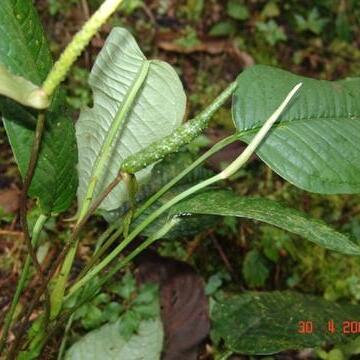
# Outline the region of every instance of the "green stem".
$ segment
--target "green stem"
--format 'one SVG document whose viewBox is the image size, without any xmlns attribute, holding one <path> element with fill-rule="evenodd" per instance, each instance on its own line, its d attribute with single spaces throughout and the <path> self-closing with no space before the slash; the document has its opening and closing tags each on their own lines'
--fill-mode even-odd
<svg viewBox="0 0 360 360">
<path fill-rule="evenodd" d="M 72 308 L 64 311 L 61 315 L 58 321 L 53 323 L 49 325 L 47 336 L 43 340 L 41 346 L 42 347 L 46 344 L 49 339 L 55 332 L 66 320 L 71 318 L 75 311 L 85 304 L 89 302 L 96 295 L 99 288 L 100 288 L 112 278 L 115 273 L 116 273 L 124 267 L 134 258 L 141 252 L 151 245 L 157 240 L 163 237 L 179 220 L 175 218 L 165 224 L 153 235 L 147 239 L 138 247 L 127 256 L 121 261 L 112 269 L 109 272 L 105 277 L 101 278 L 97 288 L 92 291 L 84 298 Z M 64 298 L 67 299 L 71 295 L 69 294 Z"/>
<path fill-rule="evenodd" d="M 69 292 L 69 296 L 83 286 L 115 259 L 131 242 L 138 235 L 150 224 L 166 211 L 179 202 L 191 195 L 221 180 L 223 180 L 231 176 L 244 165 L 255 151 L 267 134 L 275 122 L 279 117 L 293 97 L 297 92 L 302 84 L 303 83 L 298 83 L 290 92 L 281 104 L 267 120 L 243 152 L 228 167 L 218 174 L 193 186 L 176 196 L 152 213 L 130 233 L 128 237 L 123 240 L 109 255 L 93 268 L 81 279 L 70 288 Z"/>
<path fill-rule="evenodd" d="M 20 277 L 18 281 L 15 293 L 9 310 L 6 315 L 4 323 L 3 331 L 2 336 L 0 342 L 0 355 L 4 349 L 8 335 L 18 303 L 28 277 L 31 263 L 31 256 L 28 254 L 26 258 L 24 266 L 21 272 Z M 32 233 L 32 246 L 35 248 L 38 242 L 40 234 L 48 217 L 44 215 L 40 215 L 37 220 L 34 226 Z"/>
<path fill-rule="evenodd" d="M 138 218 L 143 212 L 187 175 L 196 168 L 217 152 L 238 139 L 238 135 L 235 134 L 221 140 L 201 156 L 164 186 L 144 203 L 141 207 L 136 210 L 133 216 L 133 219 Z M 106 251 L 123 233 L 123 226 L 117 222 L 116 222 L 103 233 L 99 240 L 94 255 L 79 276 L 79 278 L 83 277 L 88 271 L 99 259 Z M 108 238 L 108 241 L 104 241 Z M 116 228 L 117 230 L 113 233 Z"/>
<path fill-rule="evenodd" d="M 234 134 L 221 140 L 212 147 L 197 159 L 189 166 L 181 172 L 168 183 L 164 186 L 156 193 L 152 196 L 135 212 L 134 217 L 135 218 L 139 217 L 141 214 L 174 186 L 187 175 L 197 167 L 207 160 L 210 157 L 225 147 L 234 142 L 239 138 L 238 134 Z"/>
<path fill-rule="evenodd" d="M 233 82 L 203 111 L 193 119 L 178 127 L 171 135 L 167 136 L 160 140 L 155 142 L 143 150 L 128 157 L 122 165 L 121 170 L 128 173 L 134 173 L 163 158 L 167 155 L 178 151 L 183 146 L 188 144 L 202 134 L 203 130 L 207 127 L 210 120 L 214 114 L 228 99 L 235 91 L 237 83 Z"/>
<path fill-rule="evenodd" d="M 69 70 L 96 33 L 100 28 L 116 10 L 123 0 L 106 0 L 85 24 L 79 32 L 74 37 L 71 42 L 64 51 L 57 62 L 54 65 L 51 71 L 48 75 L 44 83 L 42 88 L 46 95 L 50 97 L 58 86 L 65 78 Z"/>
<path fill-rule="evenodd" d="M 106 275 L 106 276 L 100 279 L 99 288 L 112 278 L 112 276 L 120 270 L 139 254 L 157 240 L 161 238 L 175 226 L 180 219 L 174 218 L 164 224 L 156 233 L 149 237 L 143 242 L 135 249 L 115 266 Z M 67 300 L 74 292 L 78 290 L 81 286 L 76 285 L 81 282 L 82 278 L 78 283 L 74 284 L 74 287 L 70 288 L 69 292 L 65 297 Z"/>
<path fill-rule="evenodd" d="M 73 313 L 68 320 L 65 329 L 64 334 L 59 350 L 57 358 L 57 360 L 61 360 L 63 359 L 66 346 L 69 334 L 73 321 L 74 317 L 74 313 Z"/>
</svg>

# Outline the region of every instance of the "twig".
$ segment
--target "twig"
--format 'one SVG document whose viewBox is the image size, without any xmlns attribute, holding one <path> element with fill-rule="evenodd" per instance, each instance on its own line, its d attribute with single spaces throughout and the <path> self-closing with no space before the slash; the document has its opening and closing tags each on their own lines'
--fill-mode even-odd
<svg viewBox="0 0 360 360">
<path fill-rule="evenodd" d="M 46 281 L 32 244 L 28 228 L 27 219 L 27 195 L 35 172 L 36 166 L 38 160 L 41 142 L 45 126 L 45 114 L 41 111 L 38 116 L 34 138 L 32 146 L 30 158 L 27 171 L 24 177 L 23 184 L 20 196 L 20 221 L 28 253 L 43 284 Z M 50 305 L 50 301 L 49 294 L 46 286 L 44 290 L 46 303 L 45 308 L 45 321 L 49 315 Z M 11 359 L 11 354 L 15 352 L 17 348 L 15 342 L 11 352 L 10 350 L 9 358 Z"/>
<path fill-rule="evenodd" d="M 225 266 L 230 273 L 234 273 L 234 272 L 233 268 L 224 251 L 222 247 L 214 235 L 215 234 L 211 234 L 211 237 L 215 246 L 215 247 L 219 253 L 220 256 L 223 261 Z"/>
</svg>

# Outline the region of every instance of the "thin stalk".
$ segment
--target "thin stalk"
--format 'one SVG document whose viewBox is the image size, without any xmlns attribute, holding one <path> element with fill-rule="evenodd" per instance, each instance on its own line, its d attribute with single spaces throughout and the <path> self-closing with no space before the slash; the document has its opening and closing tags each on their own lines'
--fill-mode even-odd
<svg viewBox="0 0 360 360">
<path fill-rule="evenodd" d="M 189 166 L 181 172 L 168 183 L 164 186 L 156 193 L 147 200 L 140 208 L 135 211 L 134 218 L 139 217 L 143 212 L 153 204 L 162 196 L 167 192 L 181 180 L 192 171 L 199 166 L 204 162 L 210 157 L 225 147 L 238 140 L 238 134 L 234 134 L 221 140 L 212 147 L 197 159 Z"/>
<path fill-rule="evenodd" d="M 43 91 L 50 97 L 58 86 L 65 78 L 71 67 L 89 43 L 93 37 L 100 28 L 116 10 L 123 0 L 106 0 L 85 24 L 82 28 L 74 37 L 70 43 L 66 48 L 48 75 L 42 87 Z"/>
<path fill-rule="evenodd" d="M 26 326 L 33 311 L 40 298 L 46 289 L 48 284 L 55 274 L 58 268 L 63 262 L 65 257 L 77 239 L 81 230 L 85 223 L 85 221 L 95 210 L 96 204 L 101 203 L 101 199 L 103 200 L 109 192 L 109 189 L 115 184 L 111 183 L 104 191 L 94 202 L 85 218 L 76 225 L 74 229 L 70 239 L 64 247 L 58 256 L 52 264 L 46 276 L 45 282 L 43 282 L 34 295 L 21 324 L 16 339 L 10 352 L 10 353 L 14 353 L 17 347 L 21 340 L 26 329 Z"/>
<path fill-rule="evenodd" d="M 134 258 L 140 253 L 156 241 L 163 237 L 179 220 L 175 218 L 168 222 L 159 230 L 152 236 L 147 239 L 137 248 L 116 265 L 104 278 L 100 279 L 99 287 L 103 286 L 106 283 L 112 278 L 115 273 L 116 273 L 124 267 Z M 67 320 L 69 321 L 76 310 L 86 303 L 88 303 L 97 293 L 97 289 L 96 289 L 80 302 L 73 308 L 63 311 L 58 320 L 50 325 L 46 336 L 42 342 L 41 347 L 44 347 L 47 342 L 54 334 Z M 70 295 L 67 295 L 66 298 L 67 299 Z M 66 327 L 68 327 L 68 323 Z"/>
<path fill-rule="evenodd" d="M 181 172 L 146 201 L 140 208 L 136 209 L 132 219 L 138 218 L 143 212 L 168 191 L 193 170 L 204 162 L 214 154 L 238 139 L 238 135 L 234 134 L 221 140 L 212 147 Z M 123 226 L 117 222 L 110 226 L 100 238 L 98 242 L 97 247 L 93 256 L 90 261 L 78 276 L 78 279 L 82 278 L 88 271 L 99 259 L 106 251 L 123 233 Z M 117 229 L 111 236 L 111 234 L 117 227 Z M 105 242 L 106 238 L 109 239 Z M 113 229 L 110 232 L 109 229 Z M 104 242 L 105 244 L 101 246 Z"/>
<path fill-rule="evenodd" d="M 68 320 L 65 329 L 64 334 L 60 347 L 57 358 L 57 360 L 62 360 L 64 355 L 65 350 L 69 334 L 73 321 L 74 317 L 74 313 L 72 313 L 72 314 Z"/>
<path fill-rule="evenodd" d="M 24 177 L 22 189 L 20 196 L 20 222 L 24 235 L 25 242 L 27 247 L 28 253 L 40 278 L 42 283 L 47 285 L 47 282 L 39 264 L 33 247 L 28 228 L 27 217 L 27 196 L 35 171 L 39 155 L 41 142 L 45 126 L 46 118 L 44 113 L 40 112 L 38 115 L 34 138 L 33 142 L 27 171 Z M 47 286 L 44 287 L 45 297 L 45 312 L 44 321 L 46 322 L 50 312 L 50 298 Z M 16 352 L 20 340 L 17 339 L 13 344 L 9 354 L 9 358 L 12 358 Z M 23 328 L 25 328 L 25 324 L 23 324 Z"/>
<path fill-rule="evenodd" d="M 10 328 L 13 321 L 14 315 L 27 279 L 28 278 L 31 261 L 31 257 L 29 253 L 26 258 L 24 266 L 21 272 L 19 280 L 18 279 L 16 290 L 9 310 L 6 315 L 4 323 L 2 336 L 0 342 L 0 355 L 4 349 Z M 39 238 L 41 232 L 48 218 L 48 217 L 44 215 L 40 215 L 35 224 L 32 232 L 32 236 L 31 240 L 33 248 L 36 248 Z"/>
<path fill-rule="evenodd" d="M 231 176 L 244 165 L 255 151 L 267 134 L 273 125 L 285 109 L 293 97 L 301 87 L 302 83 L 299 83 L 293 88 L 282 103 L 266 121 L 262 127 L 254 137 L 250 143 L 238 158 L 233 161 L 228 167 L 218 174 L 197 184 L 171 199 L 171 200 L 153 212 L 140 224 L 104 259 L 97 265 L 93 268 L 81 279 L 72 286 L 69 291 L 69 296 L 83 286 L 102 270 L 119 255 L 121 251 L 125 249 L 131 242 L 138 235 L 150 224 L 166 211 L 179 202 L 191 195 L 221 180 L 223 180 Z"/>
<path fill-rule="evenodd" d="M 53 290 L 51 294 L 51 311 L 50 318 L 53 319 L 57 316 L 61 308 L 64 295 L 66 282 L 70 272 L 76 253 L 78 242 L 76 235 L 79 231 L 84 225 L 90 216 L 94 213 L 97 208 L 115 187 L 119 184 L 123 177 L 123 175 L 120 171 L 117 176 L 95 200 L 88 210 L 87 212 L 77 224 L 71 239 L 70 240 L 70 245 L 69 250 L 66 255 L 64 261 L 57 279 Z"/>
</svg>

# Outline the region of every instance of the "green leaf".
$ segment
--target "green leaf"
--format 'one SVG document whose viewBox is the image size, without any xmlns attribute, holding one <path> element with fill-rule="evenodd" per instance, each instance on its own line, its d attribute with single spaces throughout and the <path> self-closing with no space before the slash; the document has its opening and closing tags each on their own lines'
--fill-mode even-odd
<svg viewBox="0 0 360 360">
<path fill-rule="evenodd" d="M 20 0 L 16 1 L 10 0 L 2 0 L 0 10 L 0 36 L 1 40 L 0 45 L 0 62 L 8 68 L 13 74 L 24 77 L 35 84 L 40 86 L 52 65 L 52 60 L 48 45 L 38 16 L 31 0 Z"/>
<path fill-rule="evenodd" d="M 333 82 L 316 80 L 295 75 L 285 71 L 267 66 L 256 65 L 241 73 L 238 79 L 238 86 L 234 96 L 233 107 L 233 117 L 237 130 L 241 135 L 241 139 L 248 143 L 257 132 L 263 123 L 279 104 L 291 88 L 299 82 L 303 83 L 301 90 L 288 109 L 274 126 L 270 134 L 258 149 L 257 154 L 277 173 L 291 183 L 303 189 L 314 192 L 331 194 L 340 193 L 360 193 L 360 120 L 360 79 L 356 78 Z"/>
<path fill-rule="evenodd" d="M 127 106 L 129 110 L 123 119 L 125 123 L 122 131 L 116 135 L 112 149 L 111 158 L 106 162 L 103 177 L 99 178 L 95 191 L 95 196 L 111 182 L 116 176 L 124 159 L 141 150 L 155 141 L 169 134 L 179 126 L 184 116 L 186 100 L 184 90 L 177 74 L 167 63 L 155 60 L 149 61 L 144 57 L 135 40 L 127 30 L 120 28 L 113 29 L 97 59 L 91 73 L 89 82 L 94 94 L 94 108 L 83 110 L 76 125 L 79 148 L 79 165 L 80 183 L 78 191 L 78 201 L 82 204 L 95 168 L 99 166 L 100 155 L 111 127 L 117 118 L 119 110 Z M 100 209 L 111 210 L 119 208 L 127 198 L 124 184 L 120 183 L 103 202 Z M 133 102 L 128 102 L 133 90 L 139 75 L 145 66 L 149 66 L 147 74 L 142 86 Z M 151 170 L 151 166 L 136 174 L 137 178 L 140 183 L 145 181 Z"/>
<path fill-rule="evenodd" d="M 136 289 L 136 283 L 135 279 L 130 272 L 127 272 L 122 278 L 120 282 L 114 283 L 111 287 L 111 292 L 112 292 L 118 295 L 123 299 L 129 301 Z"/>
<path fill-rule="evenodd" d="M 231 36 L 235 34 L 237 29 L 236 21 L 235 23 L 234 20 L 228 20 L 226 21 L 222 21 L 215 24 L 210 30 L 209 35 L 214 36 Z"/>
<path fill-rule="evenodd" d="M 336 343 L 355 338 L 348 334 L 344 334 L 342 330 L 343 322 L 360 318 L 360 305 L 332 303 L 318 297 L 289 292 L 269 292 L 247 293 L 239 295 L 231 295 L 217 301 L 213 306 L 211 316 L 213 327 L 211 338 L 218 344 L 222 339 L 226 348 L 234 352 L 245 354 L 258 355 L 272 354 L 285 350 L 292 350 L 317 347 L 329 343 Z M 313 329 L 312 333 L 300 334 L 300 321 L 308 321 L 312 322 Z M 335 333 L 328 332 L 328 323 L 332 319 L 336 329 Z"/>
<path fill-rule="evenodd" d="M 241 21 L 245 20 L 249 18 L 249 12 L 248 8 L 244 5 L 240 4 L 238 0 L 229 0 L 227 6 L 227 12 L 229 16 L 233 18 Z"/>
<path fill-rule="evenodd" d="M 43 213 L 57 213 L 66 210 L 70 205 L 76 192 L 77 182 L 76 163 L 77 159 L 75 133 L 73 122 L 67 115 L 62 95 L 57 93 L 46 115 L 47 119 L 39 159 L 29 192 L 30 196 L 38 198 Z M 30 0 L 2 0 L 0 8 L 0 61 L 12 74 L 26 78 L 34 84 L 39 86 L 45 78 L 52 65 L 51 55 L 36 11 Z M 36 121 L 36 113 L 6 98 L 0 98 L 0 108 L 8 137 L 22 176 L 26 173 L 35 131 Z"/>
<path fill-rule="evenodd" d="M 121 335 L 119 329 L 121 326 L 121 320 L 111 324 L 107 324 L 98 329 L 91 332 L 86 335 L 72 346 L 65 355 L 65 360 L 104 360 L 127 359 L 159 360 L 161 354 L 164 335 L 161 320 L 158 318 L 155 320 L 142 321 L 136 334 L 131 336 L 127 341 Z"/>
<path fill-rule="evenodd" d="M 299 211 L 284 206 L 277 202 L 268 199 L 251 197 L 244 197 L 238 196 L 230 191 L 220 190 L 218 191 L 209 191 L 203 192 L 181 202 L 172 209 L 172 215 L 181 214 L 189 215 L 196 214 L 200 214 L 226 216 L 235 216 L 264 222 L 278 227 L 301 236 L 308 240 L 326 248 L 337 251 L 341 253 L 355 255 L 360 255 L 360 248 L 354 243 L 350 241 L 348 237 L 332 229 L 322 222 L 307 217 L 307 215 Z"/>
<path fill-rule="evenodd" d="M 244 259 L 242 272 L 245 280 L 248 286 L 253 287 L 259 287 L 264 286 L 268 277 L 270 272 L 268 268 L 265 263 L 264 259 L 258 251 L 255 249 L 246 253 L 245 259 Z"/>
</svg>

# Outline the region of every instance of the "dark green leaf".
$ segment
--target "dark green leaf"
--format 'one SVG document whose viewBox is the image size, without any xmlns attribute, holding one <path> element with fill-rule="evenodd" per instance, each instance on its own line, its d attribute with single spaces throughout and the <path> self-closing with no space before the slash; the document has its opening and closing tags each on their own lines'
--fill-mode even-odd
<svg viewBox="0 0 360 360">
<path fill-rule="evenodd" d="M 285 350 L 317 347 L 327 343 L 338 343 L 354 337 L 343 333 L 344 322 L 360 318 L 360 305 L 340 304 L 326 301 L 318 297 L 289 292 L 247 293 L 240 295 L 232 295 L 219 300 L 213 307 L 211 316 L 213 324 L 212 339 L 218 344 L 222 339 L 226 348 L 234 352 L 246 354 L 271 354 Z M 300 334 L 301 321 L 307 322 L 307 330 L 312 325 L 312 332 Z M 328 331 L 329 320 L 333 320 L 336 330 L 333 334 Z"/>
<path fill-rule="evenodd" d="M 133 334 L 137 331 L 141 322 L 141 315 L 132 309 L 125 311 L 125 313 L 121 316 L 121 321 L 119 325 L 119 332 L 121 335 L 125 340 L 129 340 Z"/>
<path fill-rule="evenodd" d="M 124 310 L 123 306 L 119 303 L 115 302 L 112 302 L 106 305 L 102 314 L 103 320 L 107 322 L 115 322 L 119 317 L 119 316 Z"/>
<path fill-rule="evenodd" d="M 226 20 L 228 21 L 224 21 L 216 23 L 211 29 L 209 33 L 209 35 L 214 36 L 230 36 L 236 33 L 237 27 L 236 22 L 233 20 Z"/>
<path fill-rule="evenodd" d="M 94 329 L 100 326 L 103 322 L 103 316 L 102 312 L 97 306 L 90 304 L 86 307 L 87 310 L 81 320 L 81 323 L 84 328 L 84 329 L 89 330 Z"/>
<path fill-rule="evenodd" d="M 209 191 L 203 192 L 188 199 L 183 201 L 172 209 L 173 215 L 180 214 L 190 215 L 195 214 L 201 214 L 225 216 L 233 216 L 246 218 L 260 221 L 271 224 L 288 231 L 299 235 L 323 247 L 343 253 L 354 255 L 360 255 L 360 248 L 352 242 L 344 235 L 332 229 L 320 221 L 308 218 L 307 215 L 296 210 L 288 208 L 274 201 L 262 198 L 246 197 L 238 196 L 231 191 L 222 190 L 218 191 Z"/>
<path fill-rule="evenodd" d="M 250 68 L 242 73 L 238 79 L 238 87 L 234 96 L 233 107 L 233 115 L 236 128 L 240 132 L 242 140 L 249 142 L 270 114 L 277 108 L 291 88 L 301 81 L 303 85 L 298 96 L 276 124 L 270 134 L 256 152 L 269 166 L 281 176 L 298 187 L 314 192 L 331 194 L 338 193 L 356 193 L 360 192 L 360 117 L 360 78 L 356 78 L 333 82 L 316 80 L 295 75 L 285 71 L 267 66 L 258 65 Z"/>
<path fill-rule="evenodd" d="M 250 250 L 246 255 L 243 264 L 243 268 L 242 270 L 244 278 L 248 286 L 253 287 L 259 287 L 264 286 L 268 277 L 270 272 L 268 268 L 265 263 L 264 259 L 261 255 L 257 250 Z"/>
<path fill-rule="evenodd" d="M 57 94 L 46 116 L 47 122 L 38 163 L 29 193 L 33 197 L 38 198 L 43 212 L 62 212 L 68 208 L 75 194 L 77 186 L 77 176 L 75 167 L 77 160 L 76 145 L 74 127 L 72 121 L 67 115 L 62 96 Z M 36 11 L 30 0 L 2 0 L 0 8 L 0 63 L 14 74 L 25 78 L 37 85 L 41 85 L 52 65 L 51 55 Z M 36 113 L 25 108 L 8 99 L 0 98 L 0 106 L 6 131 L 22 176 L 26 172 L 36 124 Z"/>
<path fill-rule="evenodd" d="M 122 278 L 120 282 L 114 283 L 111 287 L 111 292 L 112 292 L 118 295 L 125 300 L 129 300 L 136 289 L 136 282 L 134 278 L 129 271 Z"/>
</svg>

